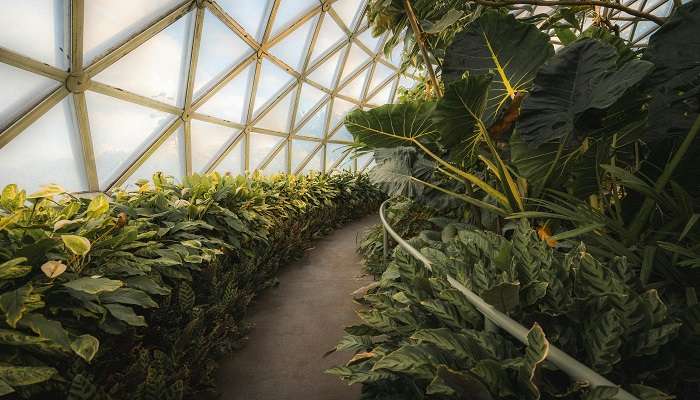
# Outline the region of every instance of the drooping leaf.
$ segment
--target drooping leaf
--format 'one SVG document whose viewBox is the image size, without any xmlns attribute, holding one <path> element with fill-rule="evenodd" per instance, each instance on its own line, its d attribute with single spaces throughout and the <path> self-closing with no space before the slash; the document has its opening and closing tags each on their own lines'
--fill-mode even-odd
<svg viewBox="0 0 700 400">
<path fill-rule="evenodd" d="M 102 277 L 84 277 L 65 283 L 63 285 L 72 289 L 90 294 L 97 294 L 103 292 L 111 292 L 121 287 L 125 284 L 119 280 L 114 280 Z"/>
<path fill-rule="evenodd" d="M 115 318 L 128 324 L 134 326 L 147 326 L 144 317 L 137 315 L 131 307 L 130 307 L 115 303 L 111 304 L 106 304 L 105 307 Z"/>
<path fill-rule="evenodd" d="M 404 147 L 384 148 L 375 150 L 374 154 L 376 165 L 370 173 L 371 180 L 379 185 L 389 196 L 395 196 L 399 195 L 411 198 L 419 198 L 423 193 L 426 187 L 419 181 L 430 181 L 431 176 L 435 168 L 435 163 L 426 159 L 425 156 L 413 147 Z"/>
<path fill-rule="evenodd" d="M 17 257 L 0 264 L 0 280 L 6 280 L 19 278 L 28 274 L 32 269 L 32 267 L 28 265 L 21 265 L 25 262 L 28 261 L 26 257 Z"/>
<path fill-rule="evenodd" d="M 450 9 L 436 22 L 426 21 L 422 21 L 421 24 L 424 32 L 430 34 L 436 34 L 440 33 L 455 23 L 464 16 L 464 12 L 460 10 Z"/>
<path fill-rule="evenodd" d="M 100 293 L 99 297 L 102 303 L 116 303 L 136 305 L 146 308 L 153 308 L 158 307 L 158 304 L 149 296 L 144 291 L 132 288 L 125 287 L 121 287 L 114 290 Z"/>
<path fill-rule="evenodd" d="M 82 256 L 86 255 L 90 251 L 91 245 L 90 241 L 86 238 L 81 236 L 75 235 L 61 235 L 61 238 L 66 247 L 72 252 L 77 255 Z"/>
<path fill-rule="evenodd" d="M 171 293 L 171 291 L 169 288 L 162 286 L 158 284 L 152 279 L 146 276 L 136 276 L 134 277 L 130 277 L 125 280 L 127 286 L 142 290 L 150 294 L 155 295 L 167 295 Z"/>
<path fill-rule="evenodd" d="M 47 319 L 44 315 L 36 313 L 30 313 L 23 318 L 20 323 L 23 326 L 30 329 L 35 333 L 41 337 L 47 339 L 60 346 L 68 352 L 71 348 L 71 343 L 69 333 L 65 330 L 60 322 Z"/>
<path fill-rule="evenodd" d="M 517 128 L 523 140 L 532 145 L 540 145 L 552 140 L 564 138 L 575 132 L 577 121 L 586 111 L 594 109 L 601 110 L 608 108 L 624 95 L 627 90 L 636 84 L 652 70 L 654 64 L 639 60 L 630 61 L 618 68 L 617 63 L 618 56 L 616 51 L 611 45 L 592 39 L 584 39 L 566 47 L 539 70 L 535 79 L 535 86 L 523 103 L 521 115 L 517 124 Z"/>
<path fill-rule="evenodd" d="M 534 379 L 538 368 L 546 358 L 549 352 L 549 343 L 542 329 L 539 324 L 535 323 L 528 333 L 527 337 L 528 341 L 524 358 L 518 372 L 518 376 L 520 384 L 523 389 L 523 395 L 530 399 L 536 400 L 540 398 L 540 391 L 534 382 Z"/>
<path fill-rule="evenodd" d="M 8 325 L 12 327 L 16 327 L 17 323 L 27 311 L 26 303 L 32 291 L 32 286 L 26 285 L 14 290 L 3 293 L 0 297 L 0 309 L 5 315 L 5 320 Z"/>
</svg>

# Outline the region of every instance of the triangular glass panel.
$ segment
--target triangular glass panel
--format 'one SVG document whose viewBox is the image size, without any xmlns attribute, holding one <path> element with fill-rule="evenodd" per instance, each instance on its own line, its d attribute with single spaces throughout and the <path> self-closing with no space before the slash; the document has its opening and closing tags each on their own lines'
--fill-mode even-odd
<svg viewBox="0 0 700 400">
<path fill-rule="evenodd" d="M 2 82 L 3 89 L 0 93 L 0 132 L 18 117 L 27 111 L 35 104 L 59 86 L 61 83 L 40 75 L 34 74 L 18 68 L 0 62 L 0 82 Z"/>
<path fill-rule="evenodd" d="M 354 24 L 361 9 L 361 5 L 363 4 L 364 0 L 339 0 L 333 3 L 333 8 L 336 12 L 345 25 L 350 29 L 354 29 Z"/>
<path fill-rule="evenodd" d="M 301 71 L 304 63 L 311 39 L 313 35 L 313 28 L 315 27 L 318 17 L 315 17 L 304 23 L 301 27 L 296 28 L 293 32 L 284 38 L 270 49 L 270 53 L 282 60 L 288 65 L 297 71 Z"/>
<path fill-rule="evenodd" d="M 91 0 L 85 1 L 84 12 L 84 40 L 83 44 L 85 65 L 89 65 L 94 60 L 111 49 L 118 46 L 143 29 L 181 4 L 181 0 L 122 0 L 118 1 L 108 0 Z M 33 0 L 32 3 L 42 3 L 37 7 L 32 7 L 34 12 L 45 9 L 46 0 Z M 61 10 L 59 16 L 63 17 L 65 11 Z M 30 3 L 23 0 L 21 3 Z"/>
<path fill-rule="evenodd" d="M 247 44 L 214 15 L 207 10 L 205 13 L 194 86 L 194 94 L 196 98 L 222 78 L 230 70 L 240 63 L 254 51 Z"/>
<path fill-rule="evenodd" d="M 330 122 L 329 129 L 333 129 L 337 127 L 339 123 L 341 123 L 347 113 L 357 107 L 357 105 L 353 103 L 337 98 L 333 98 L 333 104 L 332 113 L 330 118 Z"/>
<path fill-rule="evenodd" d="M 319 142 L 303 140 L 294 139 L 292 142 L 292 147 L 291 151 L 292 155 L 292 172 L 297 171 L 305 159 L 319 146 Z"/>
<path fill-rule="evenodd" d="M 132 175 L 126 180 L 126 187 L 129 188 L 137 181 L 141 179 L 151 180 L 154 173 L 160 172 L 167 176 L 173 177 L 180 182 L 185 175 L 184 129 L 180 127 L 154 151 Z"/>
<path fill-rule="evenodd" d="M 389 61 L 392 64 L 397 67 L 401 66 L 402 61 L 403 47 L 403 41 L 400 41 L 399 43 L 395 45 L 390 54 Z"/>
<path fill-rule="evenodd" d="M 284 139 L 283 137 L 276 136 L 258 133 L 250 133 L 250 170 L 252 171 L 260 168 L 262 163 L 267 157 Z"/>
<path fill-rule="evenodd" d="M 381 43 L 382 37 L 374 37 L 372 34 L 372 29 L 368 28 L 358 36 L 359 40 L 373 52 L 378 52 Z"/>
<path fill-rule="evenodd" d="M 391 96 L 395 80 L 383 86 L 381 90 L 380 90 L 367 100 L 367 104 L 368 103 L 375 105 L 381 105 L 388 104 L 392 102 Z"/>
<path fill-rule="evenodd" d="M 330 14 L 324 14 L 321 26 L 311 54 L 311 61 L 313 65 L 320 58 L 338 45 L 339 43 L 347 38 L 345 31 L 337 24 Z"/>
<path fill-rule="evenodd" d="M 396 72 L 381 62 L 377 62 L 373 73 L 369 88 L 369 92 L 373 92 L 380 85 L 388 79 Z"/>
<path fill-rule="evenodd" d="M 344 49 L 337 51 L 337 52 L 311 72 L 308 76 L 309 79 L 329 89 L 333 86 L 339 67 L 340 62 Z"/>
<path fill-rule="evenodd" d="M 191 122 L 191 147 L 192 167 L 194 172 L 202 173 L 206 172 L 206 170 L 218 155 L 222 153 L 226 146 L 232 142 L 238 135 L 240 130 L 220 125 L 192 119 Z"/>
<path fill-rule="evenodd" d="M 371 57 L 363 50 L 360 47 L 353 43 L 351 46 L 347 56 L 340 80 L 341 82 L 350 76 L 360 68 L 370 61 Z"/>
<path fill-rule="evenodd" d="M 366 69 L 354 78 L 341 89 L 339 93 L 346 96 L 359 100 L 362 98 L 363 92 L 364 87 L 371 68 L 367 67 Z"/>
<path fill-rule="evenodd" d="M 317 0 L 280 0 L 280 4 L 277 9 L 273 25 L 271 37 L 275 37 L 283 30 L 295 23 L 314 8 L 321 5 Z"/>
<path fill-rule="evenodd" d="M 327 109 L 329 105 L 326 104 L 310 118 L 305 122 L 297 132 L 298 135 L 319 138 L 323 138 L 325 130 L 326 114 Z"/>
<path fill-rule="evenodd" d="M 97 81 L 169 104 L 183 107 L 186 86 L 194 18 L 193 11 L 171 25 L 125 56 L 95 77 Z"/>
<path fill-rule="evenodd" d="M 71 97 L 68 97 L 49 110 L 36 121 L 6 145 L 0 149 L 0 165 L 2 165 L 2 174 L 0 174 L 0 187 L 13 183 L 18 184 L 21 188 L 31 192 L 46 184 L 55 183 L 70 191 L 88 191 L 87 180 L 83 163 L 82 149 L 75 119 Z"/>
<path fill-rule="evenodd" d="M 288 148 L 285 144 L 278 153 L 267 165 L 263 170 L 264 174 L 270 175 L 287 172 L 287 164 L 288 156 L 287 152 Z"/>
<path fill-rule="evenodd" d="M 333 140 L 354 142 L 354 140 L 352 135 L 347 129 L 344 125 L 341 125 L 339 129 L 331 136 Z"/>
<path fill-rule="evenodd" d="M 294 77 L 278 66 L 266 58 L 262 60 L 261 75 L 258 80 L 258 84 L 255 99 L 254 114 L 257 114 L 261 109 L 285 90 L 294 79 Z"/>
<path fill-rule="evenodd" d="M 222 160 L 214 170 L 226 174 L 234 175 L 234 176 L 243 174 L 245 171 L 245 142 L 246 138 L 242 137 Z"/>
<path fill-rule="evenodd" d="M 342 158 L 346 156 L 348 149 L 347 145 L 343 144 L 331 143 L 326 144 L 326 164 L 325 169 L 327 171 L 333 168 L 338 161 Z"/>
<path fill-rule="evenodd" d="M 306 83 L 302 83 L 298 107 L 297 106 L 296 122 L 297 126 L 308 114 L 310 112 L 315 109 L 317 105 L 327 97 L 326 93 Z"/>
<path fill-rule="evenodd" d="M 292 102 L 294 98 L 295 90 L 292 90 L 282 99 L 278 103 L 274 105 L 272 109 L 262 116 L 262 118 L 254 125 L 257 127 L 284 133 L 288 132 L 290 128 L 292 112 L 291 110 L 292 106 Z"/>
<path fill-rule="evenodd" d="M 146 149 L 176 116 L 103 95 L 87 91 L 86 98 L 98 176 L 101 189 L 105 189 Z"/>
<path fill-rule="evenodd" d="M 68 52 L 71 45 L 64 39 L 68 37 L 63 33 L 69 31 L 68 20 L 65 16 L 69 0 L 55 0 L 49 2 L 45 0 L 21 0 L 23 1 L 3 2 L 0 14 L 0 46 L 36 60 L 45 63 L 63 70 L 67 70 L 69 65 L 69 59 Z"/>
<path fill-rule="evenodd" d="M 251 1 L 229 0 L 218 0 L 217 2 L 232 18 L 238 22 L 249 35 L 260 43 L 264 34 L 264 31 L 274 0 L 259 0 Z"/>
<path fill-rule="evenodd" d="M 245 122 L 248 109 L 249 100 L 255 71 L 255 63 L 251 63 L 229 82 L 201 106 L 195 112 L 212 116 L 237 123 L 241 123 Z"/>
<path fill-rule="evenodd" d="M 321 172 L 324 171 L 323 164 L 323 158 L 324 146 L 322 146 L 302 169 L 302 174 L 306 174 L 313 171 L 317 171 Z"/>
</svg>

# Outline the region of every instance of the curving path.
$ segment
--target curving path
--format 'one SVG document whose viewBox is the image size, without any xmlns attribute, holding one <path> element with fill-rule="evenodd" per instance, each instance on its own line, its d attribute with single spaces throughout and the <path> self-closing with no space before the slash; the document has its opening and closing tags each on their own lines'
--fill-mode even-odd
<svg viewBox="0 0 700 400">
<path fill-rule="evenodd" d="M 282 269 L 278 275 L 280 285 L 262 293 L 254 305 L 250 308 L 248 320 L 254 324 L 247 345 L 222 362 L 219 374 L 219 388 L 223 400 L 353 400 L 359 399 L 360 385 L 348 386 L 337 378 L 323 373 L 326 368 L 345 362 L 348 357 L 347 353 L 333 354 L 323 359 L 323 354 L 334 347 L 343 333 L 343 327 L 357 322 L 354 310 L 358 307 L 352 300 L 350 293 L 371 281 L 371 277 L 360 277 L 362 270 L 359 257 L 355 252 L 357 235 L 379 220 L 374 214 L 349 224 L 317 242 L 303 258 Z"/>
</svg>

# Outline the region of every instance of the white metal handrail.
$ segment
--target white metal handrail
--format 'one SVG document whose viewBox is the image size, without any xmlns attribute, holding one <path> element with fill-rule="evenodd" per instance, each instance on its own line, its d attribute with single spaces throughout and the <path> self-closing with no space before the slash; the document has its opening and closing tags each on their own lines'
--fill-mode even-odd
<svg viewBox="0 0 700 400">
<path fill-rule="evenodd" d="M 621 400 L 640 400 L 615 384 L 550 343 L 546 359 L 551 362 L 575 380 L 588 382 L 592 387 L 601 386 L 619 387 L 619 391 L 613 398 Z M 507 332 L 521 342 L 527 344 L 528 329 L 487 303 L 475 293 L 448 274 L 447 279 L 451 286 L 461 292 L 474 307 L 491 323 Z M 431 261 L 397 234 L 387 221 L 384 213 L 385 207 L 390 200 L 386 200 L 381 204 L 379 215 L 383 226 L 384 252 L 384 261 L 388 260 L 388 236 L 392 237 L 400 246 L 412 256 L 423 263 L 428 270 L 432 271 Z"/>
</svg>

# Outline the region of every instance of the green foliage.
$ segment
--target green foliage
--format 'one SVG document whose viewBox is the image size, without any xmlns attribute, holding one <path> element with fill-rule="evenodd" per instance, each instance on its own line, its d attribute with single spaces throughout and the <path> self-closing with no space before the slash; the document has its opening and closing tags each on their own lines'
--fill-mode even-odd
<svg viewBox="0 0 700 400">
<path fill-rule="evenodd" d="M 12 184 L 4 188 L 0 200 L 0 391 L 21 398 L 117 399 L 162 399 L 207 398 L 214 394 L 215 359 L 236 347 L 246 328 L 241 321 L 253 296 L 270 283 L 279 267 L 302 253 L 310 241 L 344 222 L 376 209 L 383 195 L 365 176 L 343 173 L 330 175 L 246 177 L 192 175 L 181 184 L 174 184 L 171 179 L 156 173 L 152 183 L 143 182 L 137 192 L 118 191 L 109 198 L 101 194 L 91 200 L 67 195 L 55 184 L 29 196 Z"/>
</svg>

